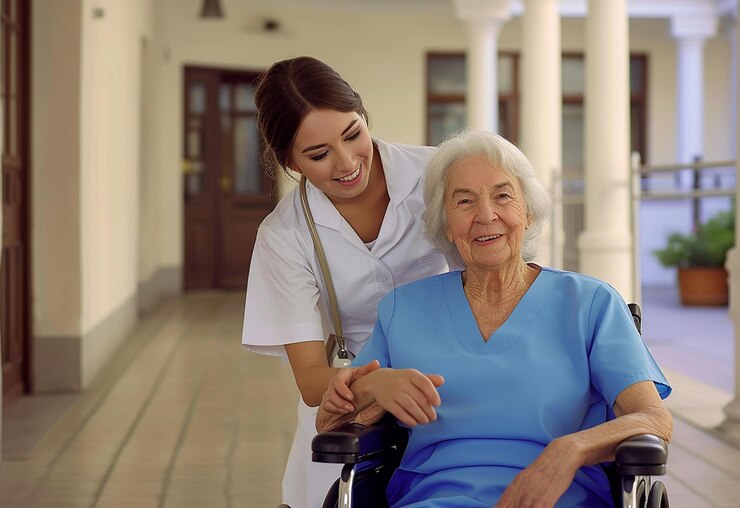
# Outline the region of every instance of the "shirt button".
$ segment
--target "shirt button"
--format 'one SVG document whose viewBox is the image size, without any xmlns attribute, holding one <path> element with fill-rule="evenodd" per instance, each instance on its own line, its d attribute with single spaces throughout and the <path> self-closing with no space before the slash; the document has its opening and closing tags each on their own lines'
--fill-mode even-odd
<svg viewBox="0 0 740 508">
<path fill-rule="evenodd" d="M 388 281 L 389 280 L 385 277 L 383 277 L 382 279 L 381 277 L 381 282 L 383 282 L 384 283 Z"/>
</svg>

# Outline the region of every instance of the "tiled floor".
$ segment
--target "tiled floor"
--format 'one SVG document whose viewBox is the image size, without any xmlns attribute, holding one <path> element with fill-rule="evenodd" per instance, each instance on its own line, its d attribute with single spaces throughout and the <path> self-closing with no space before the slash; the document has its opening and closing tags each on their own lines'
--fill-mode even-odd
<svg viewBox="0 0 740 508">
<path fill-rule="evenodd" d="M 146 318 L 90 390 L 76 397 L 29 400 L 6 411 L 4 433 L 6 462 L 0 463 L 0 507 L 191 507 L 275 507 L 280 501 L 280 478 L 295 423 L 294 404 L 297 396 L 288 365 L 279 360 L 250 354 L 239 347 L 243 294 L 193 294 L 165 303 L 160 310 Z M 673 410 L 677 417 L 674 439 L 670 450 L 669 473 L 666 477 L 673 508 L 740 507 L 740 450 L 700 427 L 713 423 L 700 415 L 713 413 L 715 420 L 728 394 L 721 368 L 716 368 L 701 382 L 683 373 L 687 343 L 670 344 L 669 335 L 650 334 L 650 323 L 659 330 L 660 298 L 646 301 L 646 340 L 652 346 L 677 390 Z M 713 360 L 715 352 L 696 346 L 689 356 L 713 365 L 731 361 L 732 355 Z M 58 419 L 39 443 L 34 437 L 44 433 L 26 424 L 35 420 Z M 683 338 L 685 328 L 675 332 Z M 692 410 L 701 416 L 691 419 Z"/>
</svg>

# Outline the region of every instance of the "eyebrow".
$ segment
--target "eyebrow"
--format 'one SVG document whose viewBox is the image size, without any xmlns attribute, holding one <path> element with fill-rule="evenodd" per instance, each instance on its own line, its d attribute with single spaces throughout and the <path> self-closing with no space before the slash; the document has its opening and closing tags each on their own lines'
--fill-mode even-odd
<svg viewBox="0 0 740 508">
<path fill-rule="evenodd" d="M 457 194 L 475 194 L 474 190 L 467 188 L 457 188 L 452 191 L 450 195 L 453 196 Z M 513 184 L 509 181 L 504 181 L 493 186 L 493 190 L 496 191 L 508 186 L 513 188 Z"/>
<path fill-rule="evenodd" d="M 301 153 L 305 153 L 326 146 L 326 143 L 322 143 L 324 144 L 313 145 L 305 148 Z M 355 125 L 358 120 L 359 119 L 354 119 L 354 120 L 350 122 L 348 126 L 342 131 L 341 136 L 343 136 Z"/>
</svg>

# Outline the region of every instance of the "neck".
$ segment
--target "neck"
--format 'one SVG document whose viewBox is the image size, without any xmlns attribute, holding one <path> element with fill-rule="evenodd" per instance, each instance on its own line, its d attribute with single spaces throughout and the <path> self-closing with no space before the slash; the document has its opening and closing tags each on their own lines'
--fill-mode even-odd
<svg viewBox="0 0 740 508">
<path fill-rule="evenodd" d="M 531 285 L 539 271 L 535 268 L 529 266 L 520 259 L 509 265 L 491 270 L 481 270 L 474 268 L 470 268 L 463 273 L 463 280 L 465 292 L 469 298 L 489 304 L 496 305 L 512 301 L 518 301 Z"/>
</svg>

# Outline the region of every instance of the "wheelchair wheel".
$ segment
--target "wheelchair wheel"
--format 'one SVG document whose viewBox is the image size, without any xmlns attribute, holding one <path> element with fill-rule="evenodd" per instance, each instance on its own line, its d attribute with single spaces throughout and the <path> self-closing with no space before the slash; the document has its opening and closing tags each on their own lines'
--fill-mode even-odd
<svg viewBox="0 0 740 508">
<path fill-rule="evenodd" d="M 339 483 L 340 479 L 338 478 L 332 485 L 327 494 L 322 505 L 322 508 L 337 508 L 338 504 Z"/>
<path fill-rule="evenodd" d="M 648 497 L 646 508 L 669 508 L 669 502 L 666 487 L 661 481 L 657 481 L 652 484 Z"/>
</svg>

